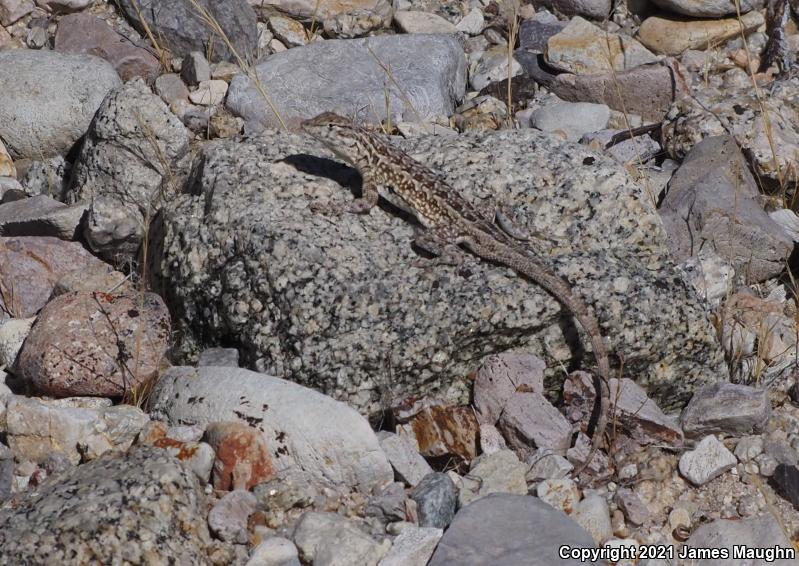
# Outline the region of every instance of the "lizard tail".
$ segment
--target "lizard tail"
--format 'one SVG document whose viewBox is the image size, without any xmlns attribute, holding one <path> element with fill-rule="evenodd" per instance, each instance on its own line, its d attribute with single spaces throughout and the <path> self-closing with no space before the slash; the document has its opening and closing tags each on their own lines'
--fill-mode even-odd
<svg viewBox="0 0 799 566">
<path fill-rule="evenodd" d="M 588 336 L 598 365 L 598 378 L 594 375 L 594 384 L 596 391 L 596 401 L 594 416 L 598 413 L 597 422 L 593 432 L 591 448 L 586 459 L 575 472 L 574 476 L 579 476 L 590 463 L 595 453 L 601 444 L 607 427 L 610 402 L 609 382 L 610 378 L 610 366 L 608 350 L 603 339 L 597 319 L 590 311 L 586 303 L 574 294 L 569 283 L 548 266 L 533 255 L 518 251 L 507 245 L 494 246 L 490 259 L 506 265 L 528 278 L 542 287 L 572 312 Z"/>
</svg>

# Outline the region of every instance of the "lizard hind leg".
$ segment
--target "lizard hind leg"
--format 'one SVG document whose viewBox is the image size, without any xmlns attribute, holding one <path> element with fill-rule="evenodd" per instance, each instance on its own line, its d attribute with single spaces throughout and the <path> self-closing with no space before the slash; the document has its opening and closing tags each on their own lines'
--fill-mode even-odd
<svg viewBox="0 0 799 566">
<path fill-rule="evenodd" d="M 418 258 L 412 262 L 412 266 L 423 268 L 433 267 L 439 265 L 447 265 L 454 266 L 459 269 L 463 266 L 466 254 L 457 244 L 456 239 L 452 238 L 448 230 L 432 229 L 421 229 L 416 232 L 414 243 L 417 247 L 429 253 L 434 256 L 432 259 Z"/>
</svg>

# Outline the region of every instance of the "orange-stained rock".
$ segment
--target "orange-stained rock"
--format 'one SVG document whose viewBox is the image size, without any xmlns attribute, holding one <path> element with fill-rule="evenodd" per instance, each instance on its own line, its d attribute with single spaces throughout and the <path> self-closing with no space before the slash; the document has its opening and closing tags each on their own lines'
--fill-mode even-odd
<svg viewBox="0 0 799 566">
<path fill-rule="evenodd" d="M 214 488 L 220 490 L 247 490 L 260 483 L 274 478 L 276 474 L 263 434 L 259 431 L 239 422 L 231 421 L 211 422 L 206 429 L 206 440 L 213 448 L 216 454 L 212 474 L 212 483 Z"/>
</svg>

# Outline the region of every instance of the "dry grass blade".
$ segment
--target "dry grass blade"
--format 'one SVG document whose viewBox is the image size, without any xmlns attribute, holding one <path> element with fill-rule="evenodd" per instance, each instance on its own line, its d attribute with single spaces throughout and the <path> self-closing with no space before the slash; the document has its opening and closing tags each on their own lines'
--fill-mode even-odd
<svg viewBox="0 0 799 566">
<path fill-rule="evenodd" d="M 507 44 L 507 98 L 508 118 L 509 124 L 513 123 L 512 89 L 513 67 L 513 53 L 515 46 L 519 28 L 519 22 L 520 0 L 504 0 L 500 6 L 500 14 L 506 22 L 508 35 Z"/>
<path fill-rule="evenodd" d="M 421 123 L 424 121 L 414 106 L 410 99 L 404 92 L 396 80 L 390 67 L 382 62 L 367 42 L 366 47 L 370 54 L 385 73 L 389 80 L 397 90 L 403 102 L 414 114 L 417 120 Z"/>
<path fill-rule="evenodd" d="M 288 131 L 288 128 L 274 103 L 261 82 L 254 67 L 239 54 L 227 35 L 213 15 L 203 6 L 196 0 L 189 0 L 195 10 L 212 33 L 221 39 L 235 59 L 238 65 L 245 73 L 265 101 L 283 129 Z"/>
<path fill-rule="evenodd" d="M 131 0 L 131 4 L 137 16 L 138 21 L 139 21 L 156 53 L 160 64 L 163 69 L 167 69 L 170 67 L 169 60 L 169 53 L 164 49 L 160 45 L 156 39 L 147 21 L 143 16 L 139 6 L 137 0 Z M 122 13 L 122 11 L 117 2 L 117 6 Z"/>
</svg>

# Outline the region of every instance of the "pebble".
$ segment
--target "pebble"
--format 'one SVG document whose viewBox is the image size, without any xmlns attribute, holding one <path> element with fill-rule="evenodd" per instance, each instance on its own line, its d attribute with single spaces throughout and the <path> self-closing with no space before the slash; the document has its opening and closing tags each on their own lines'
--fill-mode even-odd
<svg viewBox="0 0 799 566">
<path fill-rule="evenodd" d="M 609 539 L 613 536 L 613 531 L 610 518 L 610 511 L 606 500 L 603 496 L 597 495 L 588 495 L 578 503 L 571 516 L 577 523 L 590 533 L 597 546 L 601 546 Z"/>
<path fill-rule="evenodd" d="M 295 20 L 282 16 L 271 16 L 268 21 L 269 28 L 276 38 L 284 45 L 289 48 L 305 45 L 308 43 L 308 37 L 305 29 L 302 24 Z"/>
<path fill-rule="evenodd" d="M 574 480 L 566 479 L 546 479 L 538 483 L 536 490 L 536 494 L 538 498 L 555 508 L 563 511 L 568 514 L 572 514 L 576 506 L 580 499 L 580 492 Z"/>
<path fill-rule="evenodd" d="M 451 23 L 437 14 L 427 12 L 408 10 L 400 10 L 394 13 L 394 20 L 403 32 L 408 33 L 447 34 L 463 31 L 458 29 Z M 482 14 L 478 9 L 477 13 L 480 19 L 477 25 L 482 29 Z M 469 15 L 474 14 L 474 9 Z M 479 31 L 472 34 L 476 35 Z M 473 20 L 477 19 L 473 16 Z M 473 26 L 476 24 L 469 24 Z"/>
<path fill-rule="evenodd" d="M 531 116 L 531 126 L 540 130 L 559 134 L 571 141 L 578 141 L 584 134 L 604 129 L 607 125 L 610 115 L 610 108 L 603 104 L 558 102 L 536 109 Z"/>
<path fill-rule="evenodd" d="M 469 473 L 464 479 L 464 484 L 459 493 L 459 505 L 463 506 L 490 493 L 498 493 L 527 494 L 527 486 L 525 476 L 528 467 L 519 460 L 515 453 L 509 450 L 505 450 L 490 454 L 484 454 L 475 459 Z"/>
<path fill-rule="evenodd" d="M 392 547 L 379 563 L 379 566 L 399 566 L 422 565 L 427 564 L 443 534 L 443 530 L 438 528 L 429 528 L 412 526 L 403 530 L 393 542 Z"/>
<path fill-rule="evenodd" d="M 235 490 L 249 490 L 254 486 L 275 477 L 276 472 L 269 452 L 269 448 L 261 432 L 238 421 L 226 421 L 222 422 L 212 422 L 207 425 L 204 438 L 216 454 L 213 466 L 212 483 L 215 489 L 224 491 Z"/>
<path fill-rule="evenodd" d="M 421 480 L 433 471 L 429 464 L 418 452 L 410 441 L 405 438 L 386 431 L 382 431 L 377 434 L 381 446 L 397 477 L 412 487 L 417 485 Z"/>
<path fill-rule="evenodd" d="M 185 84 L 195 86 L 211 80 L 211 72 L 210 65 L 202 52 L 193 51 L 184 58 L 182 63 L 180 77 Z M 169 104 L 171 101 L 164 101 Z"/>
<path fill-rule="evenodd" d="M 251 492 L 242 490 L 234 490 L 226 494 L 213 505 L 208 515 L 208 523 L 211 530 L 214 534 L 223 540 L 240 544 L 246 544 L 248 540 L 247 520 L 250 514 L 255 511 L 257 500 Z"/>
<path fill-rule="evenodd" d="M 697 445 L 695 449 L 684 453 L 679 460 L 679 472 L 694 485 L 700 486 L 715 478 L 734 467 L 737 461 L 734 455 L 712 434 L 702 439 Z"/>
<path fill-rule="evenodd" d="M 433 472 L 423 478 L 410 493 L 410 498 L 415 501 L 418 507 L 419 526 L 443 529 L 447 527 L 453 519 L 458 500 L 458 491 L 453 482 L 445 473 Z"/>
<path fill-rule="evenodd" d="M 189 98 L 192 103 L 204 106 L 213 106 L 221 104 L 224 100 L 228 89 L 228 85 L 225 81 L 219 80 L 207 80 L 199 83 L 195 91 L 190 92 Z"/>
<path fill-rule="evenodd" d="M 757 388 L 739 384 L 721 382 L 697 390 L 689 403 L 682 412 L 681 424 L 686 436 L 695 438 L 710 434 L 723 433 L 727 435 L 738 435 L 763 431 L 771 415 L 771 406 L 768 396 L 768 390 L 764 388 Z"/>
<path fill-rule="evenodd" d="M 291 540 L 284 538 L 275 536 L 265 540 L 252 549 L 250 557 L 245 566 L 300 566 L 298 549 Z"/>
</svg>

